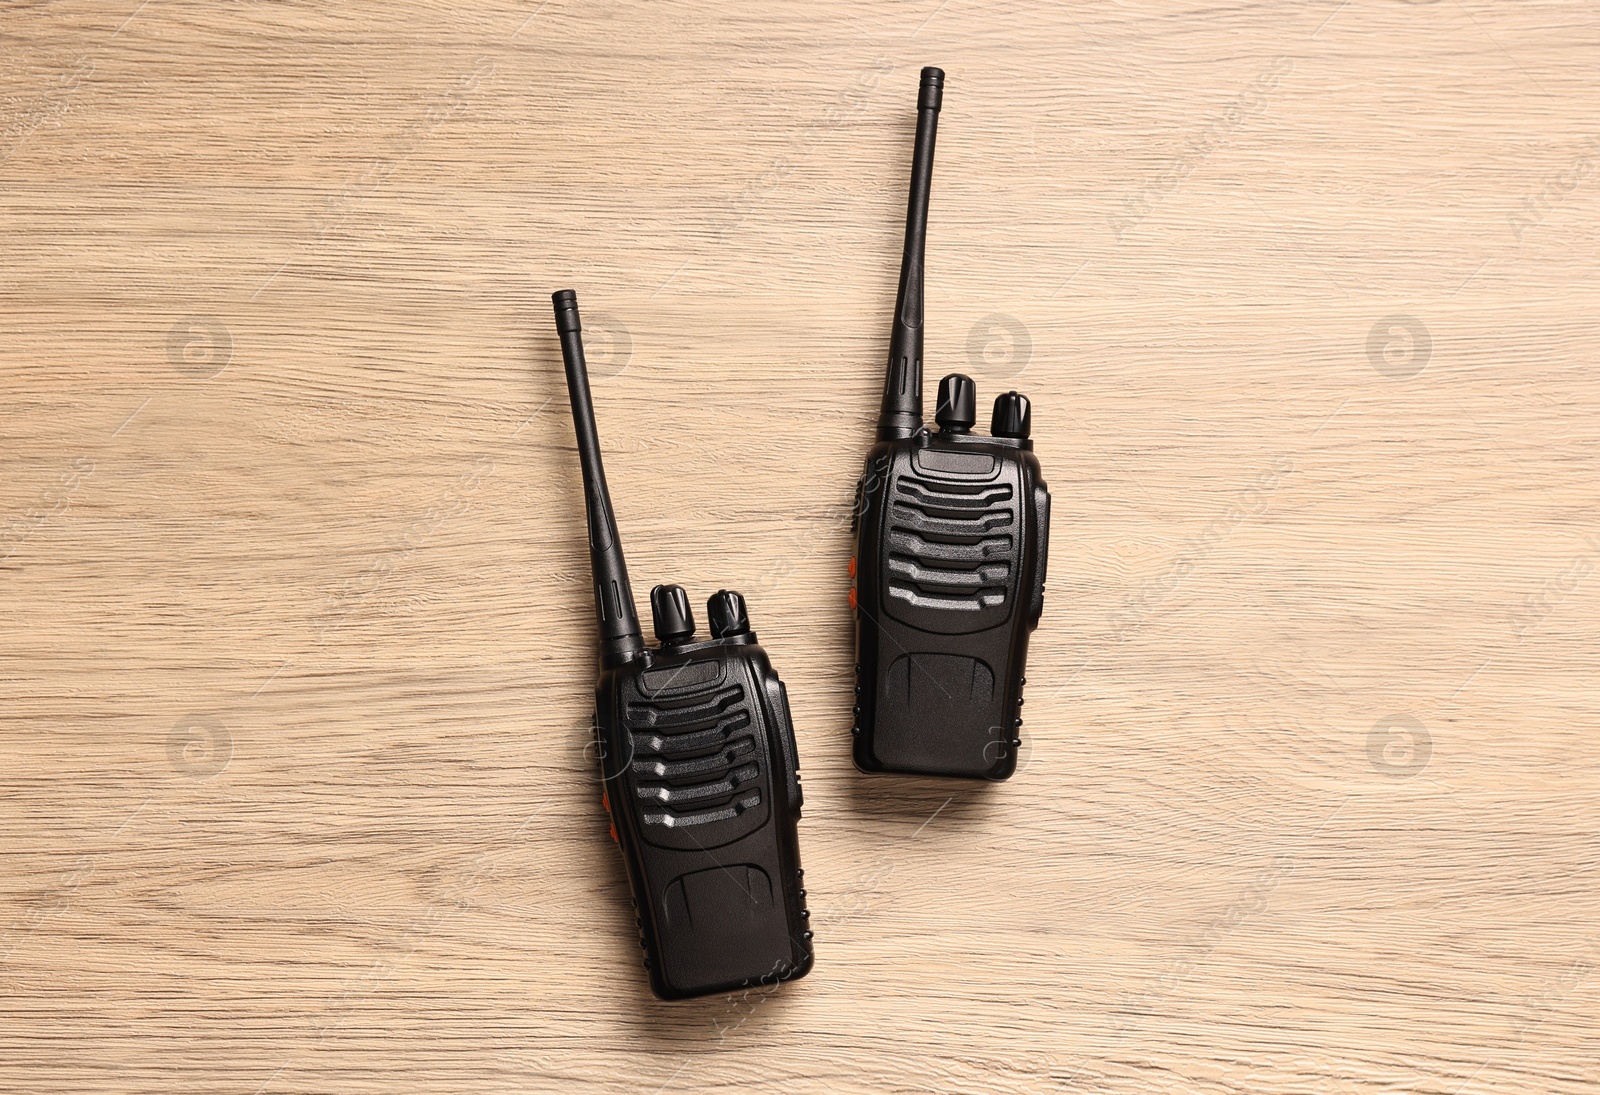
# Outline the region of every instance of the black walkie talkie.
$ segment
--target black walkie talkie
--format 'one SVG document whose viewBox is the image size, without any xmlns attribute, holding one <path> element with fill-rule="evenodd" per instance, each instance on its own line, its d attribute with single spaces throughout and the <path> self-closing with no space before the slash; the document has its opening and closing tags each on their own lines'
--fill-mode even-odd
<svg viewBox="0 0 1600 1095">
<path fill-rule="evenodd" d="M 861 770 L 1007 779 L 1017 768 L 1027 642 L 1042 613 L 1047 555 L 1050 496 L 1031 447 L 1029 401 L 1013 390 L 995 398 L 990 437 L 974 435 L 976 388 L 969 376 L 951 373 L 940 382 L 935 434 L 922 423 L 923 266 L 932 164 L 945 73 L 935 67 L 922 69 L 904 251 L 877 437 L 856 492 L 857 556 L 851 562 L 857 641 L 857 698 L 853 759 Z"/>
<path fill-rule="evenodd" d="M 737 592 L 719 591 L 707 603 L 711 639 L 695 642 L 692 613 L 683 587 L 658 584 L 650 594 L 658 647 L 644 644 L 611 508 L 594 420 L 575 293 L 564 289 L 553 296 L 584 483 L 600 648 L 595 730 L 613 836 L 621 847 L 634 900 L 652 988 L 662 998 L 675 999 L 794 979 L 808 972 L 814 959 L 795 829 L 802 805 L 797 752 L 785 689 L 749 626 L 744 600 Z"/>
</svg>

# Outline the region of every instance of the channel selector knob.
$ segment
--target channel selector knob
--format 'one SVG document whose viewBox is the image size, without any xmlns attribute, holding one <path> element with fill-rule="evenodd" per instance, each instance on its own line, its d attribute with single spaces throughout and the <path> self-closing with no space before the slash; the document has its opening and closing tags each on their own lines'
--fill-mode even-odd
<svg viewBox="0 0 1600 1095">
<path fill-rule="evenodd" d="M 664 644 L 683 643 L 693 637 L 695 625 L 686 592 L 682 586 L 671 584 L 662 584 L 654 587 L 651 592 L 651 602 L 654 632 L 658 640 Z"/>
<path fill-rule="evenodd" d="M 976 386 L 973 380 L 964 374 L 954 373 L 941 378 L 938 390 L 936 420 L 942 431 L 953 433 L 967 433 L 976 422 Z"/>
</svg>

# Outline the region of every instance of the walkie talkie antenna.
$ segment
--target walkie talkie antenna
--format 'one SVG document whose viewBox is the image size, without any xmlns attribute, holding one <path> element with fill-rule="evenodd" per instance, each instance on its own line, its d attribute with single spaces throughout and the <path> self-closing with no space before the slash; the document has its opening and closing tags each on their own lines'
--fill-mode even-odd
<svg viewBox="0 0 1600 1095">
<path fill-rule="evenodd" d="M 555 322 L 560 339 L 584 485 L 601 659 L 602 666 L 620 664 L 641 653 L 645 647 L 612 509 L 599 446 L 581 336 L 581 325 L 574 290 L 562 290 L 553 294 Z"/>
<path fill-rule="evenodd" d="M 922 372 L 924 299 L 923 274 L 927 220 L 938 115 L 942 98 L 943 70 L 926 66 L 921 72 L 918 111 L 902 263 L 878 431 L 880 442 L 911 437 L 922 425 Z"/>
</svg>

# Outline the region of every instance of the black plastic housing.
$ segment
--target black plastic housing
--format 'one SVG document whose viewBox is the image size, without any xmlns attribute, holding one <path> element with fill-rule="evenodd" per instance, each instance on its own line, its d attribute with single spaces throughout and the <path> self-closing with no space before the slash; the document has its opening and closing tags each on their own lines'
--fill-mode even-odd
<svg viewBox="0 0 1600 1095">
<path fill-rule="evenodd" d="M 676 999 L 789 980 L 809 972 L 813 957 L 796 828 L 803 802 L 787 693 L 754 635 L 748 634 L 646 651 L 635 660 L 602 671 L 596 689 L 596 727 L 608 805 L 632 889 L 652 989 L 663 998 Z"/>
<path fill-rule="evenodd" d="M 751 630 L 743 597 L 721 589 L 707 603 L 712 639 L 697 641 L 687 593 L 676 585 L 657 585 L 650 596 L 658 646 L 644 643 L 605 479 L 587 376 L 575 293 L 564 289 L 552 297 L 562 347 L 584 484 L 600 658 L 594 729 L 612 834 L 623 852 L 652 990 L 667 1000 L 703 995 L 800 978 L 814 962 L 796 830 L 802 803 L 797 749 L 785 688 Z"/>
<path fill-rule="evenodd" d="M 910 438 L 875 444 L 857 489 L 857 555 L 854 562 L 858 687 L 853 758 L 861 770 L 1006 780 L 1017 765 L 1028 642 L 1042 612 L 1048 547 L 1050 497 L 1030 441 L 921 429 Z"/>
<path fill-rule="evenodd" d="M 857 486 L 851 600 L 856 616 L 857 673 L 853 756 L 860 770 L 1003 780 L 1017 767 L 1027 645 L 1042 612 L 1048 551 L 1050 497 L 1030 441 L 1031 409 L 1021 394 L 1007 391 L 995 401 L 991 437 L 972 434 L 978 392 L 970 377 L 951 373 L 940 384 L 935 433 L 922 420 L 923 264 L 937 122 L 945 80 L 942 70 L 925 67 L 921 75 L 904 249 L 876 440 Z"/>
</svg>

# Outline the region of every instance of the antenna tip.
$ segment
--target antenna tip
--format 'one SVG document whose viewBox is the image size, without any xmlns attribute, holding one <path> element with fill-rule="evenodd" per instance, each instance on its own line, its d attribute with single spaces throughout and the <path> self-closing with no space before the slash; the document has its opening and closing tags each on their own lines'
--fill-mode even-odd
<svg viewBox="0 0 1600 1095">
<path fill-rule="evenodd" d="M 945 76 L 943 69 L 931 66 L 922 68 L 918 106 L 918 110 L 927 109 L 939 111 L 942 101 L 942 92 Z"/>
<path fill-rule="evenodd" d="M 569 288 L 552 293 L 552 299 L 558 332 L 576 331 L 581 329 L 575 292 Z"/>
</svg>

